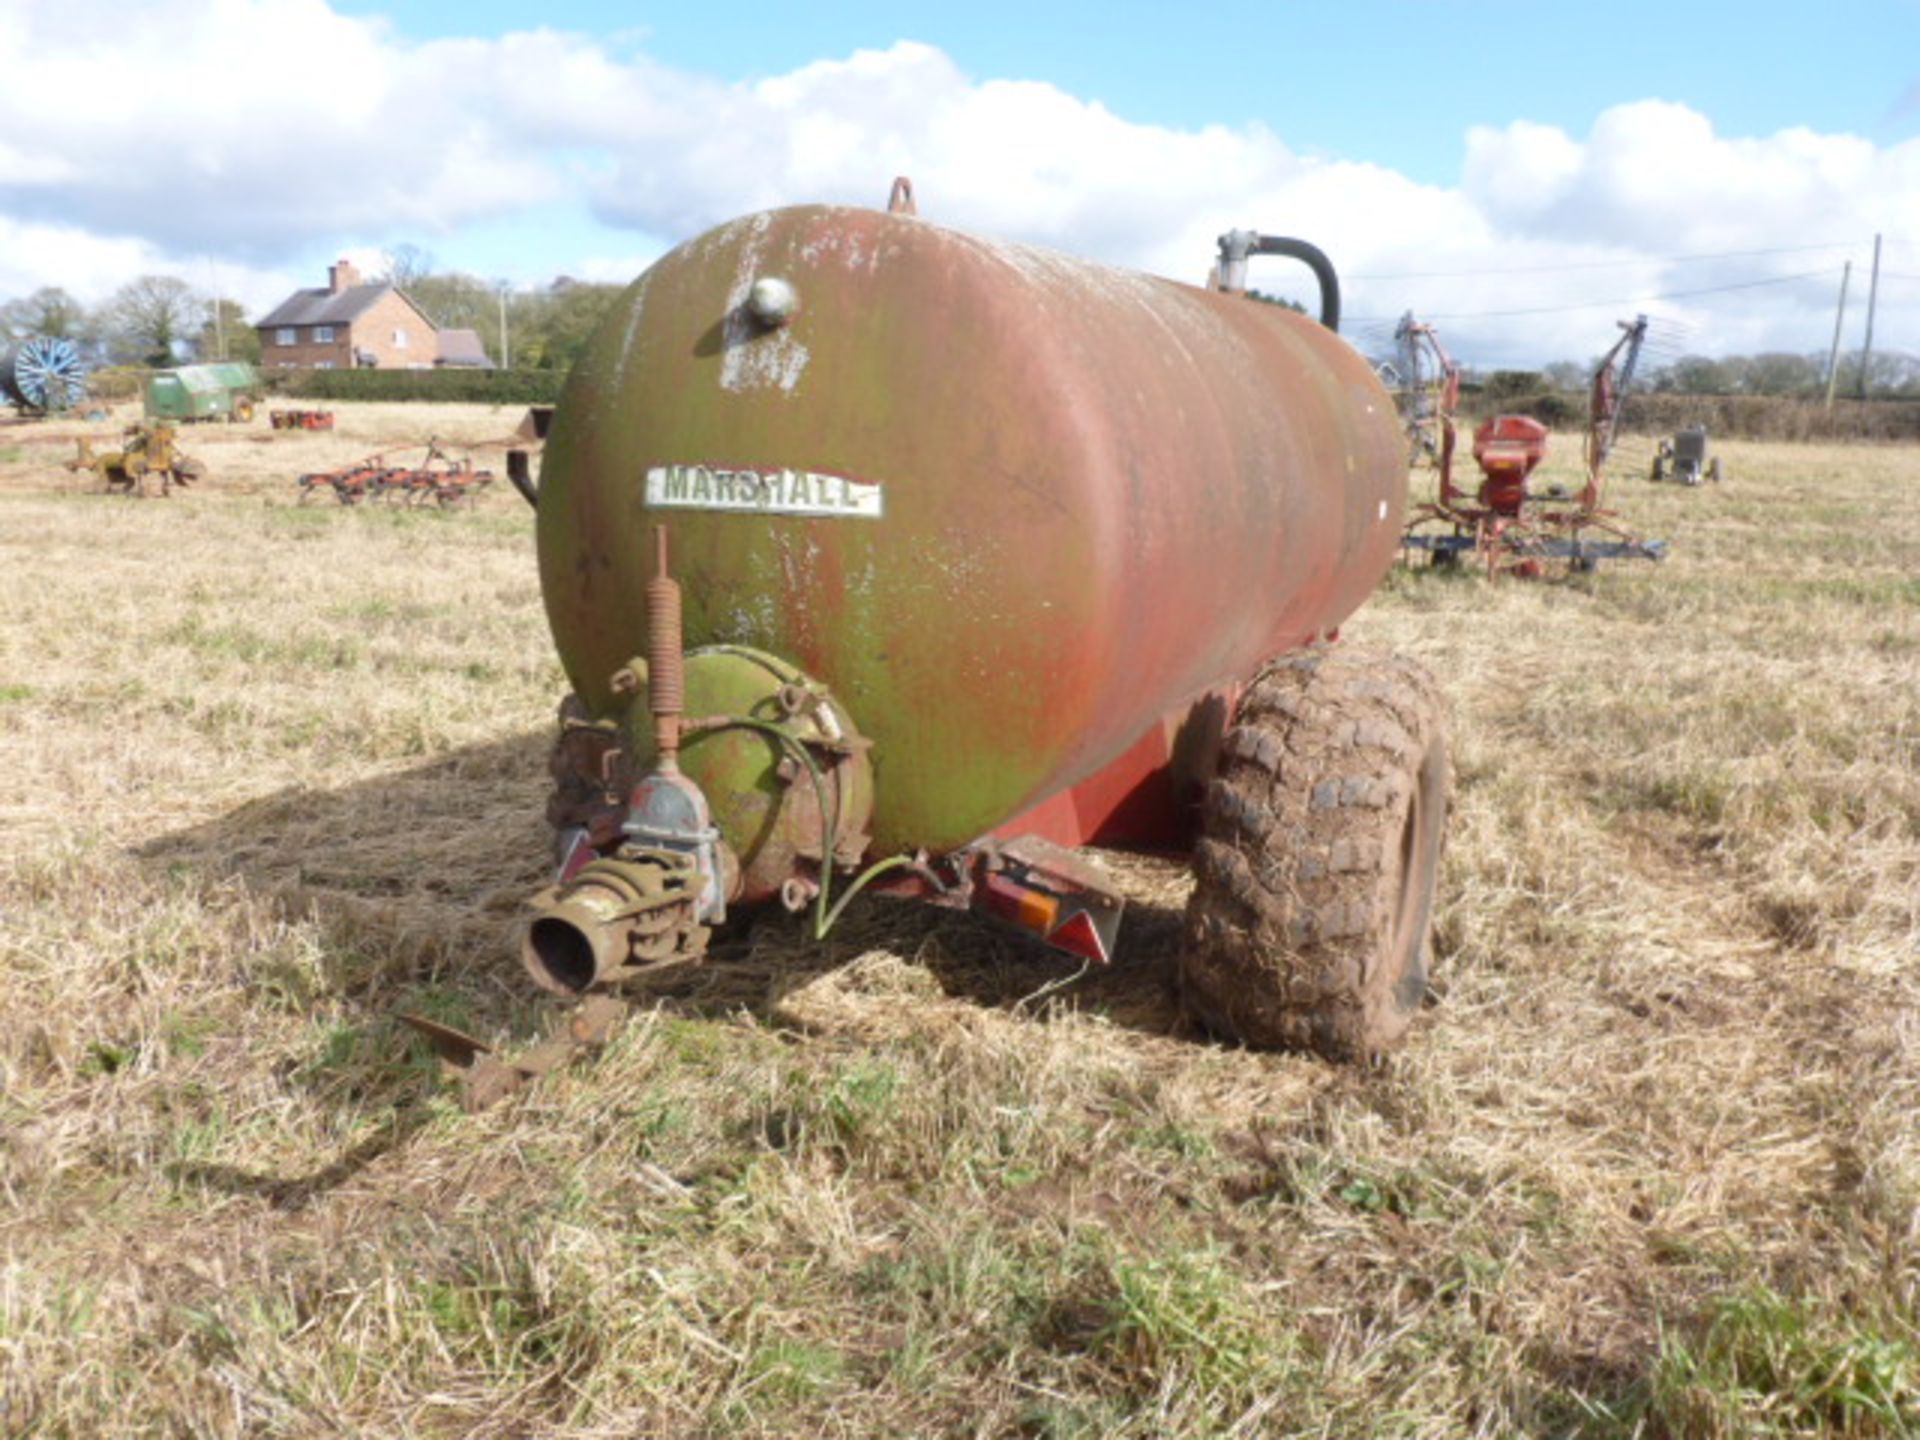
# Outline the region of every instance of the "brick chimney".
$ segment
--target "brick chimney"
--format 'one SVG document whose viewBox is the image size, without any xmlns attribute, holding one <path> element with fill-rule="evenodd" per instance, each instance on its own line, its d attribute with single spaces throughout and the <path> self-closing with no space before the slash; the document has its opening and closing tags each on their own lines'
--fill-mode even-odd
<svg viewBox="0 0 1920 1440">
<path fill-rule="evenodd" d="M 343 258 L 329 268 L 330 292 L 337 293 L 362 283 L 359 273 L 349 260 Z"/>
</svg>

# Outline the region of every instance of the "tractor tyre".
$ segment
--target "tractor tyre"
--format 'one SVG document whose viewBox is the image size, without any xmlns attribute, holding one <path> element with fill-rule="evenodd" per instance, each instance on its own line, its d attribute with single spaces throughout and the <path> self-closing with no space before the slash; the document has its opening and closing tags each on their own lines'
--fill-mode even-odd
<svg viewBox="0 0 1920 1440">
<path fill-rule="evenodd" d="M 1439 690 L 1429 673 L 1410 659 L 1343 648 L 1300 651 L 1272 664 L 1248 687 L 1223 745 L 1220 770 L 1206 793 L 1179 963 L 1182 1001 L 1189 1014 L 1209 1030 L 1257 1048 L 1310 1049 L 1335 1060 L 1369 1060 L 1401 1042 L 1428 989 L 1427 944 L 1449 789 Z"/>
</svg>

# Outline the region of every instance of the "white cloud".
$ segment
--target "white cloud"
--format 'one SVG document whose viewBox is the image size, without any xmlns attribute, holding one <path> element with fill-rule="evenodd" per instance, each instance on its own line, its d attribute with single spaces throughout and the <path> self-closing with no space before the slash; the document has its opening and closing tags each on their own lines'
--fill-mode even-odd
<svg viewBox="0 0 1920 1440">
<path fill-rule="evenodd" d="M 1501 129 L 1474 127 L 1468 131 L 1463 173 L 1463 189 L 1484 216 L 1522 227 L 1557 205 L 1577 183 L 1585 162 L 1585 148 L 1558 128 L 1522 120 Z"/>
<path fill-rule="evenodd" d="M 27 224 L 0 216 L 0 296 L 10 296 L 36 289 L 45 284 L 58 284 L 84 301 L 94 302 L 155 261 L 153 249 L 136 239 L 99 237 L 71 227 Z"/>
<path fill-rule="evenodd" d="M 1857 137 L 1790 128 L 1764 138 L 1720 136 L 1706 116 L 1678 103 L 1648 100 L 1614 106 L 1598 116 L 1587 139 L 1578 141 L 1559 130 L 1523 122 L 1469 131 L 1462 195 L 1493 224 L 1488 253 L 1513 258 L 1525 250 L 1574 258 L 1580 249 L 1640 262 L 1622 269 L 1515 279 L 1519 303 L 1583 288 L 1597 296 L 1629 296 L 1697 290 L 1817 270 L 1812 280 L 1651 304 L 1651 311 L 1698 348 L 1721 353 L 1773 349 L 1812 350 L 1828 336 L 1843 250 L 1798 250 L 1830 240 L 1853 241 L 1856 261 L 1876 231 L 1920 238 L 1920 140 L 1883 148 Z M 1789 253 L 1745 255 L 1709 266 L 1667 263 L 1657 258 L 1768 250 Z"/>
<path fill-rule="evenodd" d="M 1519 122 L 1499 130 L 1476 128 L 1468 134 L 1465 191 L 1475 204 L 1522 236 L 1567 241 L 1589 238 L 1669 254 L 1790 244 L 1816 226 L 1820 234 L 1865 235 L 1877 228 L 1920 228 L 1920 141 L 1881 151 L 1864 139 L 1791 128 L 1761 139 L 1719 137 L 1706 117 L 1678 103 L 1642 101 L 1610 108 L 1599 116 L 1587 141 L 1577 142 L 1556 129 Z"/>
<path fill-rule="evenodd" d="M 621 256 L 587 256 L 571 267 L 568 273 L 573 279 L 593 283 L 611 283 L 625 285 L 636 278 L 665 252 L 655 250 Z"/>
<path fill-rule="evenodd" d="M 631 256 L 568 252 L 562 224 L 536 267 L 596 279 L 646 262 L 658 237 L 681 238 L 751 209 L 810 200 L 881 204 L 894 174 L 912 175 L 926 217 L 1199 281 L 1221 231 L 1243 225 L 1315 240 L 1350 274 L 1349 313 L 1386 318 L 1409 306 L 1448 317 L 1597 300 L 1622 303 L 1525 319 L 1441 320 L 1461 353 L 1490 364 L 1597 353 L 1634 297 L 1819 268 L 1838 271 L 1840 252 L 1674 266 L 1659 257 L 1856 239 L 1883 230 L 1920 239 L 1920 140 L 1892 146 L 1794 128 L 1761 138 L 1719 136 L 1708 117 L 1671 101 L 1635 101 L 1603 111 L 1584 138 L 1526 120 L 1467 132 L 1458 186 L 1424 185 L 1375 162 L 1307 157 L 1261 126 L 1182 129 L 1140 123 L 1044 83 L 969 78 L 941 50 L 911 42 L 819 62 L 749 85 L 680 72 L 582 36 L 545 31 L 410 45 L 380 22 L 340 16 L 320 0 L 160 0 L 132 10 L 114 0 L 68 0 L 0 12 L 0 194 L 18 248 L 0 263 L 0 290 L 53 281 L 83 292 L 124 260 L 126 277 L 174 257 L 218 253 L 253 277 L 276 277 L 293 258 L 413 234 L 455 269 L 468 226 L 590 207 L 601 224 L 635 232 Z M 1816 347 L 1829 324 L 1832 283 L 1822 281 L 1653 306 L 1709 351 Z M 1506 273 L 1389 280 L 1367 276 L 1498 269 Z"/>
<path fill-rule="evenodd" d="M 174 248 L 269 254 L 322 233 L 397 222 L 442 234 L 461 222 L 525 205 L 555 193 L 558 176 L 534 143 L 517 140 L 486 117 L 497 74 L 463 74 L 467 46 L 442 44 L 407 53 L 378 23 L 337 16 L 320 0 L 165 0 L 135 7 L 109 0 L 14 6 L 0 30 L 0 135 L 0 205 L 18 218 L 72 223 L 108 233 L 137 234 Z M 488 43 L 477 48 L 498 67 L 504 48 Z"/>
<path fill-rule="evenodd" d="M 127 281 L 139 275 L 158 273 L 175 274 L 205 293 L 214 290 L 253 309 L 263 309 L 283 298 L 299 282 L 281 269 L 207 260 L 184 262 L 139 237 L 97 235 L 72 226 L 17 221 L 0 214 L 0 299 L 24 295 L 43 286 L 59 286 L 87 305 L 98 303 Z"/>
</svg>

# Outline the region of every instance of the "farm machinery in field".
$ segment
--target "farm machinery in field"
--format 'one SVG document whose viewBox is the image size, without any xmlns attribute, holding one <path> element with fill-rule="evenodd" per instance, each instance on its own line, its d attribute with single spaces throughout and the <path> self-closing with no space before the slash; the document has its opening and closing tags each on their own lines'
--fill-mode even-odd
<svg viewBox="0 0 1920 1440">
<path fill-rule="evenodd" d="M 176 486 L 184 489 L 206 476 L 204 463 L 181 454 L 173 424 L 166 422 L 136 424 L 126 428 L 120 449 L 95 452 L 89 439 L 80 437 L 76 458 L 67 462 L 68 471 L 89 471 L 99 478 L 104 492 L 145 497 L 151 484 L 157 484 L 162 498 L 169 498 Z"/>
<path fill-rule="evenodd" d="M 1650 471 L 1650 480 L 1656 483 L 1668 481 L 1691 487 L 1707 482 L 1718 483 L 1722 477 L 1719 456 L 1708 457 L 1708 435 L 1704 425 L 1679 429 L 1671 441 L 1663 439 L 1659 444 Z"/>
<path fill-rule="evenodd" d="M 420 460 L 395 463 L 391 453 L 377 454 L 336 470 L 305 473 L 297 481 L 302 505 L 328 493 L 344 506 L 375 500 L 395 505 L 448 507 L 467 506 L 492 483 L 492 471 L 476 469 L 470 457 L 453 457 L 434 440 L 429 441 Z"/>
<path fill-rule="evenodd" d="M 1537 577 L 1556 571 L 1590 572 L 1601 559 L 1663 559 L 1666 542 L 1634 536 L 1602 502 L 1606 465 L 1648 323 L 1645 315 L 1621 324 L 1621 336 L 1596 369 L 1590 387 L 1584 477 L 1578 485 L 1535 475 L 1548 450 L 1548 427 L 1527 416 L 1502 414 L 1491 417 L 1473 431 L 1471 453 L 1481 473 L 1480 485 L 1470 490 L 1455 481 L 1457 373 L 1429 326 L 1418 326 L 1409 314 L 1401 323 L 1399 339 L 1418 387 L 1425 355 L 1427 374 L 1440 367 L 1455 380 L 1437 386 L 1428 400 L 1410 407 L 1405 420 L 1414 464 L 1428 463 L 1434 476 L 1434 498 L 1411 509 L 1402 541 L 1405 551 L 1426 553 L 1435 565 L 1453 564 L 1472 555 L 1491 573 Z"/>
<path fill-rule="evenodd" d="M 1453 418 L 1458 405 L 1461 380 L 1459 366 L 1445 350 L 1433 325 L 1419 323 L 1410 311 L 1398 323 L 1395 333 L 1396 396 L 1409 444 L 1408 464 L 1415 467 L 1444 467 L 1450 464 L 1455 435 Z"/>
<path fill-rule="evenodd" d="M 176 424 L 221 420 L 231 423 L 249 423 L 254 417 L 261 381 L 257 369 L 243 362 L 222 362 L 158 370 L 146 377 L 143 406 L 146 418 Z"/>
<path fill-rule="evenodd" d="M 335 425 L 334 411 L 314 409 L 274 409 L 269 412 L 270 428 L 277 430 L 332 431 Z"/>
<path fill-rule="evenodd" d="M 59 336 L 32 336 L 0 356 L 0 398 L 6 399 L 24 416 L 39 417 L 74 410 L 86 397 L 87 366 L 75 341 Z"/>
<path fill-rule="evenodd" d="M 1203 289 L 945 229 L 909 212 L 899 185 L 887 212 L 818 205 L 754 214 L 682 244 L 633 284 L 571 374 L 530 497 L 546 613 L 570 683 L 551 757 L 555 873 L 519 932 L 522 965 L 541 989 L 582 1003 L 568 1032 L 516 1063 L 431 1020 L 415 1022 L 482 1101 L 504 1094 L 603 1030 L 609 998 L 642 973 L 702 963 L 713 929 L 766 906 L 786 909 L 821 940 L 862 892 L 975 912 L 1091 967 L 1110 963 L 1121 941 L 1122 891 L 1080 845 L 1188 850 L 1196 877 L 1177 962 L 1183 1005 L 1204 1028 L 1246 1043 L 1370 1057 L 1400 1042 L 1427 994 L 1429 920 L 1449 782 L 1436 684 L 1412 661 L 1329 642 L 1394 562 L 1406 500 L 1406 446 L 1379 378 L 1336 333 L 1338 279 L 1317 249 L 1244 230 L 1222 238 L 1216 286 Z M 1245 298 L 1249 256 L 1306 258 L 1320 280 L 1322 321 Z"/>
</svg>

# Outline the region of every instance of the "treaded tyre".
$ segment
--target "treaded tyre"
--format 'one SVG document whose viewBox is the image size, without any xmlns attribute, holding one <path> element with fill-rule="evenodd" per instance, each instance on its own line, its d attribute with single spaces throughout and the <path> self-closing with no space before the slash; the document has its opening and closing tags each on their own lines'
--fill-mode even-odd
<svg viewBox="0 0 1920 1440">
<path fill-rule="evenodd" d="M 1225 739 L 1220 770 L 1206 793 L 1179 966 L 1182 1000 L 1191 1015 L 1213 1032 L 1259 1047 L 1307 1048 L 1340 1060 L 1368 1060 L 1401 1042 L 1428 989 L 1427 942 L 1447 802 L 1448 776 L 1439 694 L 1427 670 L 1406 658 L 1344 647 L 1297 652 L 1267 667 L 1248 688 Z"/>
</svg>

